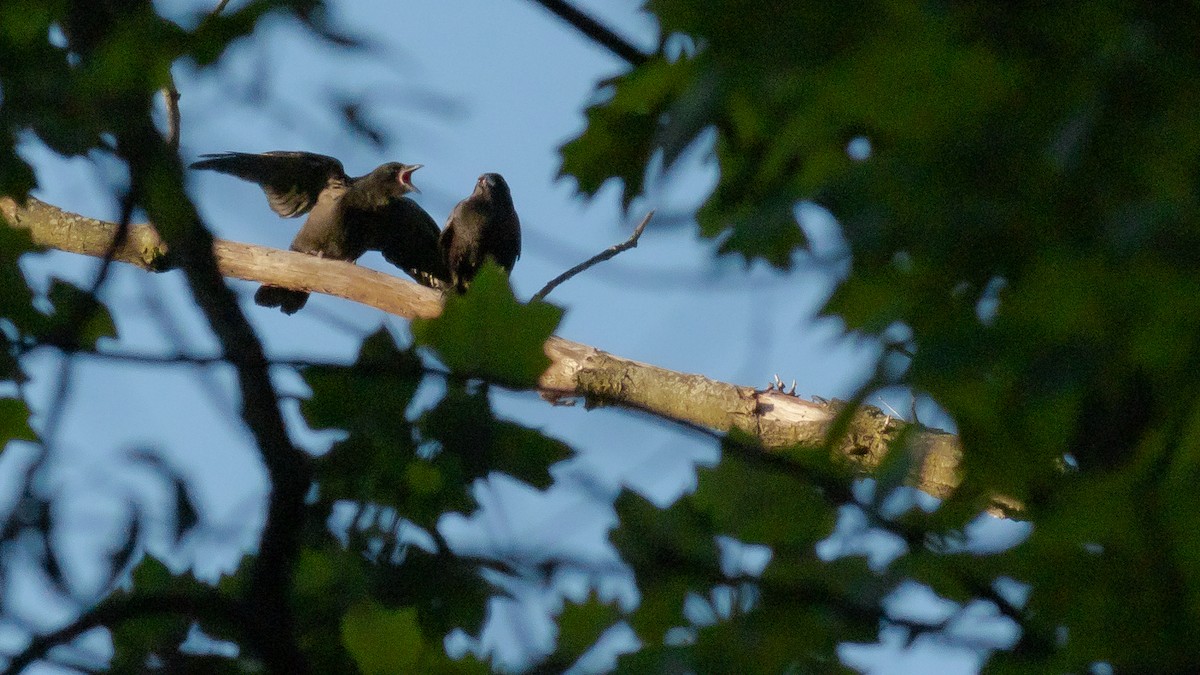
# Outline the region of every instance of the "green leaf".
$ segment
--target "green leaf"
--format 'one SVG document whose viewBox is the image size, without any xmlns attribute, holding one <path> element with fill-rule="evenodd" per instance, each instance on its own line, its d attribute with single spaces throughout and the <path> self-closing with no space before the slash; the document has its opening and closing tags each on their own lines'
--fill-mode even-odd
<svg viewBox="0 0 1200 675">
<path fill-rule="evenodd" d="M 0 194 L 22 201 L 27 197 L 29 192 L 37 186 L 36 179 L 32 170 L 15 152 L 13 146 L 9 143 L 7 138 L 0 137 Z M 4 224 L 3 216 L 0 216 L 0 225 Z M 4 20 L 0 18 L 0 25 Z"/>
<path fill-rule="evenodd" d="M 466 488 L 468 484 L 460 457 L 442 453 L 432 458 L 418 457 L 412 449 L 398 449 L 393 446 L 371 445 L 353 438 L 336 444 L 330 452 L 318 461 L 320 496 L 327 503 L 341 499 L 391 506 L 402 516 L 423 527 L 433 527 L 441 515 L 449 511 L 465 511 L 473 508 L 475 503 Z"/>
<path fill-rule="evenodd" d="M 144 614 L 121 622 L 112 628 L 114 652 L 110 668 L 122 672 L 143 672 L 147 657 L 152 654 L 174 652 L 187 636 L 189 622 L 184 616 L 169 614 Z"/>
<path fill-rule="evenodd" d="M 897 437 L 890 442 L 885 455 L 872 473 L 875 483 L 873 501 L 874 508 L 879 509 L 896 489 L 910 484 L 917 458 L 914 449 L 908 446 L 918 429 L 913 424 L 905 427 Z"/>
<path fill-rule="evenodd" d="M 236 8 L 231 7 L 218 14 L 206 13 L 193 34 L 189 36 L 187 51 L 194 57 L 199 65 L 206 66 L 213 64 L 235 40 L 252 33 L 257 23 L 262 16 L 281 7 L 295 10 L 303 14 L 309 9 L 310 2 L 279 2 L 272 0 L 254 0 Z"/>
<path fill-rule="evenodd" d="M 654 58 L 647 64 L 605 84 L 599 93 L 612 95 L 609 99 L 586 109 L 587 126 L 581 135 L 560 148 L 563 160 L 559 176 L 575 176 L 581 193 L 593 197 L 611 177 L 622 180 L 621 196 L 625 208 L 642 191 L 647 163 L 661 147 L 666 151 L 665 161 L 667 169 L 708 120 L 703 111 L 711 102 L 712 89 L 691 85 L 690 81 L 695 72 L 689 61 L 670 62 Z M 672 100 L 684 96 L 683 105 L 672 105 Z"/>
<path fill-rule="evenodd" d="M 385 444 L 409 437 L 407 423 L 404 414 L 424 374 L 420 360 L 411 350 L 400 350 L 386 329 L 381 329 L 364 340 L 353 366 L 314 366 L 303 369 L 304 379 L 312 390 L 312 396 L 301 403 L 301 411 L 313 429 L 343 429 Z"/>
<path fill-rule="evenodd" d="M 626 562 L 633 568 L 643 599 L 628 620 L 640 639 L 651 645 L 661 644 L 666 631 L 686 624 L 682 614 L 684 600 L 689 592 L 706 591 L 719 577 L 719 557 L 714 538 L 715 528 L 705 515 L 696 512 L 686 502 L 679 502 L 667 509 L 660 509 L 636 494 L 626 491 L 619 496 L 614 504 L 620 525 L 611 535 L 612 542 Z"/>
<path fill-rule="evenodd" d="M 166 565 L 152 556 L 146 555 L 143 559 L 131 572 L 134 592 L 152 594 L 157 594 L 165 592 L 173 585 L 175 578 Z"/>
<path fill-rule="evenodd" d="M 222 594 L 232 597 L 239 597 L 248 590 L 256 555 L 246 553 L 240 560 L 234 571 L 223 575 L 217 583 L 217 588 Z"/>
<path fill-rule="evenodd" d="M 351 606 L 342 620 L 341 633 L 342 641 L 363 675 L 386 675 L 417 672 L 417 666 L 427 648 L 421 631 L 416 622 L 416 610 L 412 608 L 389 610 L 369 600 L 363 600 Z"/>
<path fill-rule="evenodd" d="M 614 503 L 620 525 L 612 534 L 613 543 L 621 552 L 623 558 L 637 569 L 652 572 L 663 562 L 672 560 L 687 564 L 703 574 L 718 569 L 717 549 L 714 541 L 715 529 L 708 515 L 698 511 L 685 501 L 680 501 L 665 509 L 658 508 L 641 496 L 626 489 Z"/>
<path fill-rule="evenodd" d="M 45 40 L 47 32 L 52 22 L 49 3 L 37 2 L 30 0 L 13 0 L 0 7 L 0 45 L 7 49 L 17 49 L 31 46 L 37 42 Z"/>
<path fill-rule="evenodd" d="M 895 323 L 909 317 L 920 305 L 908 278 L 901 272 L 891 267 L 867 271 L 846 280 L 837 287 L 823 309 L 824 314 L 839 317 L 846 325 L 847 329 L 872 334 L 879 334 Z"/>
<path fill-rule="evenodd" d="M 19 332 L 32 332 L 43 320 L 43 315 L 33 307 L 33 296 L 18 265 L 18 260 L 23 254 L 40 250 L 32 241 L 28 231 L 7 226 L 7 223 L 0 222 L 0 300 L 0 317 L 6 318 L 12 321 Z"/>
<path fill-rule="evenodd" d="M 178 613 L 153 613 L 137 615 L 110 627 L 113 633 L 114 655 L 111 666 L 114 669 L 128 672 L 141 671 L 147 656 L 157 653 L 173 653 L 185 639 L 192 620 L 186 616 Z M 189 574 L 174 576 L 162 561 L 146 555 L 132 571 L 132 590 L 116 592 L 109 601 L 122 601 L 133 597 L 171 595 L 185 596 L 211 593 L 212 589 L 206 587 Z"/>
<path fill-rule="evenodd" d="M 480 575 L 477 563 L 446 552 L 432 554 L 413 546 L 409 546 L 400 565 L 375 564 L 367 573 L 371 581 L 371 596 L 387 607 L 412 606 L 417 610 L 417 620 L 422 630 L 428 635 L 445 635 L 457 627 L 473 635 L 480 630 L 486 615 L 487 602 L 492 593 L 491 588 Z M 437 583 L 430 583 L 430 579 L 437 579 Z"/>
<path fill-rule="evenodd" d="M 820 605 L 783 602 L 774 607 L 768 602 L 748 613 L 700 630 L 694 652 L 698 663 L 725 663 L 725 672 L 735 673 L 742 664 L 754 664 L 754 672 L 769 673 L 792 672 L 852 673 L 859 672 L 842 664 L 837 651 L 840 640 L 852 641 L 859 638 L 863 631 L 848 629 L 847 624 L 856 621 Z M 868 639 L 876 638 L 878 621 L 867 621 Z"/>
<path fill-rule="evenodd" d="M 783 172 L 785 167 L 773 167 L 762 155 L 767 151 L 760 145 L 748 150 L 732 147 L 727 141 L 721 141 L 716 145 L 722 173 L 720 184 L 696 215 L 702 236 L 723 238 L 719 253 L 740 253 L 748 263 L 760 257 L 779 269 L 791 268 L 793 250 L 806 245 L 807 240 L 796 219 L 795 208 L 803 195 Z"/>
<path fill-rule="evenodd" d="M 471 503 L 462 491 L 461 469 L 451 463 L 432 464 L 418 456 L 415 429 L 406 412 L 424 375 L 424 368 L 418 356 L 410 350 L 400 350 L 387 330 L 381 330 L 364 340 L 358 359 L 352 366 L 321 366 L 305 368 L 304 376 L 314 395 L 300 405 L 309 425 L 316 429 L 330 428 L 348 431 L 348 438 L 337 442 L 317 463 L 321 498 L 329 502 L 340 499 L 393 505 L 405 516 L 423 525 L 431 525 L 444 510 L 466 507 Z"/>
<path fill-rule="evenodd" d="M 707 230 L 715 229 L 717 223 L 721 223 L 730 230 L 728 236 L 721 242 L 719 253 L 738 253 L 749 263 L 756 259 L 762 259 L 779 269 L 790 269 L 792 265 L 792 255 L 794 251 L 807 246 L 807 238 L 795 219 L 794 209 L 799 197 L 788 194 L 781 194 L 760 202 L 758 207 L 751 210 L 742 209 L 738 210 L 728 209 L 713 198 L 697 216 L 701 226 Z"/>
<path fill-rule="evenodd" d="M 88 292 L 68 282 L 53 278 L 47 296 L 54 309 L 52 314 L 44 319 L 38 331 L 47 340 L 77 349 L 92 350 L 101 337 L 117 338 L 117 330 L 108 308 Z"/>
<path fill-rule="evenodd" d="M 412 608 L 389 610 L 370 600 L 364 600 L 351 606 L 343 618 L 340 630 L 342 641 L 362 675 L 390 675 L 398 673 L 428 673 L 432 675 L 481 674 L 488 672 L 479 662 L 470 657 L 458 660 L 450 660 L 441 649 L 440 644 L 431 644 L 429 637 L 422 633 L 416 619 L 416 610 Z"/>
<path fill-rule="evenodd" d="M 421 417 L 419 424 L 423 438 L 439 442 L 442 451 L 435 461 L 452 458 L 461 469 L 461 480 L 468 482 L 494 471 L 505 472 L 540 489 L 546 489 L 553 481 L 547 469 L 554 463 L 571 456 L 570 447 L 533 429 L 496 418 L 490 406 L 487 390 L 482 388 L 472 391 L 459 383 L 448 383 L 447 392 L 440 403 Z"/>
<path fill-rule="evenodd" d="M 567 602 L 558 618 L 558 627 L 559 631 L 557 652 L 572 661 L 576 660 L 595 644 L 600 635 L 616 623 L 620 618 L 620 611 L 610 602 L 603 602 L 593 594 L 589 594 L 588 598 L 582 603 Z"/>
<path fill-rule="evenodd" d="M 348 563 L 355 559 L 355 555 L 331 544 L 321 548 L 307 547 L 301 551 L 296 567 L 295 576 L 295 586 L 301 594 L 314 600 L 320 598 L 324 604 L 341 608 L 334 611 L 342 612 L 352 601 L 362 596 L 367 588 L 367 580 L 356 566 Z"/>
<path fill-rule="evenodd" d="M 417 344 L 432 348 L 443 362 L 457 374 L 483 378 L 510 386 L 526 388 L 534 387 L 549 363 L 543 346 L 561 320 L 563 309 L 543 302 L 521 304 L 514 298 L 506 275 L 501 268 L 490 262 L 480 270 L 466 295 L 449 295 L 439 318 L 413 320 L 412 328 Z"/>
<path fill-rule="evenodd" d="M 575 453 L 568 445 L 537 430 L 507 421 L 498 420 L 493 429 L 490 448 L 487 454 L 488 461 L 494 470 L 505 472 L 541 490 L 548 489 L 553 482 L 549 469 L 553 464 L 571 457 Z"/>
<path fill-rule="evenodd" d="M 832 531 L 836 514 L 816 488 L 804 480 L 801 466 L 796 465 L 790 474 L 785 468 L 753 463 L 733 453 L 726 453 L 716 467 L 699 470 L 699 489 L 686 500 L 711 520 L 717 532 L 730 535 L 743 542 L 768 544 L 786 551 L 808 551 Z"/>
<path fill-rule="evenodd" d="M 355 603 L 363 601 L 370 585 L 363 568 L 365 562 L 358 552 L 348 551 L 329 539 L 323 531 L 324 544 L 320 546 L 307 546 L 301 550 L 295 568 L 292 603 L 296 609 L 298 643 L 315 672 L 345 672 L 353 670 L 352 659 L 339 640 L 331 639 L 340 629 L 345 611 Z"/>
<path fill-rule="evenodd" d="M 38 437 L 29 424 L 29 419 L 31 414 L 27 404 L 22 399 L 8 398 L 0 398 L 0 450 L 2 450 L 9 440 L 16 440 L 37 441 Z"/>
</svg>

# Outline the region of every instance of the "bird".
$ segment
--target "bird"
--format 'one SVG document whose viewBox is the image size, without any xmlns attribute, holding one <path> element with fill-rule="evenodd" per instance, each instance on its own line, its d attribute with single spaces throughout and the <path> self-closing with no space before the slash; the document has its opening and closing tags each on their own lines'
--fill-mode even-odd
<svg viewBox="0 0 1200 675">
<path fill-rule="evenodd" d="M 440 257 L 438 226 L 423 208 L 404 195 L 419 191 L 411 180 L 413 173 L 424 165 L 393 162 L 385 163 L 366 175 L 352 178 L 347 175 L 340 161 L 327 155 L 298 151 L 273 151 L 262 153 L 227 152 L 201 155 L 202 159 L 190 165 L 193 169 L 212 170 L 256 183 L 262 188 L 273 211 L 283 217 L 295 217 L 308 213 L 308 218 L 290 245 L 291 250 L 325 258 L 354 261 L 368 250 L 380 250 L 388 260 L 402 269 L 420 283 L 437 288 L 449 288 L 450 275 Z M 307 301 L 308 293 L 263 284 L 255 294 L 255 303 L 267 307 L 277 307 L 287 314 L 298 312 Z"/>
<path fill-rule="evenodd" d="M 512 199 L 509 187 L 499 173 L 485 173 L 477 179 L 473 192 L 454 207 L 440 236 L 439 244 L 449 272 L 451 285 L 460 293 L 464 293 L 486 259 L 490 257 L 509 274 L 520 256 L 521 242 L 520 224 Z"/>
<path fill-rule="evenodd" d="M 451 276 L 440 248 L 439 238 L 441 231 L 432 217 L 413 200 L 403 197 L 389 201 L 386 206 L 372 214 L 372 222 L 366 227 L 367 237 L 365 244 L 366 250 L 378 250 L 388 262 L 399 268 L 422 285 L 439 290 L 448 290 L 451 286 Z"/>
</svg>

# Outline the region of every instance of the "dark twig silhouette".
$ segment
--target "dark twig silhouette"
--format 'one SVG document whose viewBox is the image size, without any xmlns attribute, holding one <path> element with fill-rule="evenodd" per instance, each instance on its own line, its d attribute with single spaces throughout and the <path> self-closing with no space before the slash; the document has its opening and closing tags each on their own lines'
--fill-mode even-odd
<svg viewBox="0 0 1200 675">
<path fill-rule="evenodd" d="M 626 241 L 609 248 L 563 273 L 549 282 L 533 296 L 531 300 L 542 300 L 559 285 L 596 264 L 608 260 L 625 251 L 636 247 L 641 236 L 654 214 L 653 210 L 646 215 Z"/>
<path fill-rule="evenodd" d="M 643 64 L 648 60 L 649 56 L 605 26 L 564 0 L 533 0 L 538 4 L 550 11 L 593 41 L 599 44 L 635 67 Z"/>
</svg>

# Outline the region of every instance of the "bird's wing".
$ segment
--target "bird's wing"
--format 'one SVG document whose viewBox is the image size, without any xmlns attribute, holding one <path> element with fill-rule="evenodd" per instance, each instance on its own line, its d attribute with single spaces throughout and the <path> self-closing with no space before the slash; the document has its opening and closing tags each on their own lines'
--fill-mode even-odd
<svg viewBox="0 0 1200 675">
<path fill-rule="evenodd" d="M 387 207 L 379 211 L 369 226 L 367 248 L 379 250 L 388 262 L 400 268 L 420 283 L 437 288 L 448 285 L 450 278 L 443 256 L 439 241 L 440 231 L 435 222 L 423 208 L 409 198 L 403 197 L 389 201 Z"/>
<path fill-rule="evenodd" d="M 521 250 L 522 246 L 520 222 L 514 208 L 513 215 L 514 237 L 516 253 L 515 258 L 519 259 L 521 255 Z"/>
<path fill-rule="evenodd" d="M 231 175 L 259 184 L 265 192 L 272 210 L 284 217 L 294 217 L 307 212 L 315 205 L 320 194 L 332 180 L 344 182 L 348 180 L 341 162 L 333 157 L 313 153 L 294 151 L 274 151 L 260 154 L 231 152 L 201 155 L 203 159 L 190 165 L 195 169 L 208 169 Z"/>
<path fill-rule="evenodd" d="M 439 236 L 438 242 L 438 246 L 442 253 L 443 259 L 447 259 L 454 235 L 454 229 L 455 215 L 459 208 L 456 206 L 447 220 L 446 224 Z"/>
</svg>

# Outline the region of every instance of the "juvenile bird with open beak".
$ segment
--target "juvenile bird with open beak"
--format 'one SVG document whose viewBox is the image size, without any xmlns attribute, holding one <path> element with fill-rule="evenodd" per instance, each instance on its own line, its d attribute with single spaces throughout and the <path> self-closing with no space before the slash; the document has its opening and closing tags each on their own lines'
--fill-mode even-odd
<svg viewBox="0 0 1200 675">
<path fill-rule="evenodd" d="M 422 208 L 404 195 L 419 191 L 412 182 L 412 174 L 423 165 L 389 162 L 360 177 L 349 177 L 338 159 L 321 154 L 293 151 L 273 151 L 259 154 L 234 152 L 203 155 L 191 168 L 213 170 L 256 183 L 262 188 L 272 209 L 282 217 L 295 217 L 308 213 L 308 218 L 291 244 L 291 250 L 321 257 L 353 262 L 368 250 L 381 250 L 386 258 L 422 284 L 435 287 L 445 287 L 451 279 L 441 259 L 438 243 L 439 232 L 435 222 Z M 264 285 L 255 293 L 255 302 L 261 306 L 278 307 L 287 314 L 293 314 L 303 307 L 309 296 L 306 292 Z"/>
</svg>

